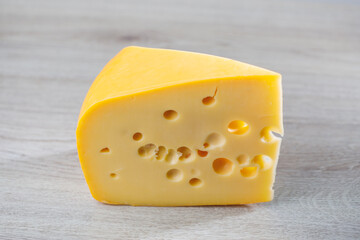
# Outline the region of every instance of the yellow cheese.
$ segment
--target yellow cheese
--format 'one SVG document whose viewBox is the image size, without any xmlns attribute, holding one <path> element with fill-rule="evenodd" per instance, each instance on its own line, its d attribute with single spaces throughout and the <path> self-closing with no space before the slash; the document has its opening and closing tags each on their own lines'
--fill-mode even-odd
<svg viewBox="0 0 360 240">
<path fill-rule="evenodd" d="M 283 135 L 281 76 L 277 73 L 247 64 L 224 58 L 203 54 L 172 50 L 135 47 L 127 47 L 112 59 L 104 68 L 92 85 L 85 99 L 80 113 L 77 130 L 77 144 L 80 161 L 87 182 L 94 198 L 104 203 L 117 204 L 169 206 L 243 204 L 270 201 L 273 197 L 272 187 L 274 180 L 281 139 L 272 134 L 273 131 Z"/>
</svg>

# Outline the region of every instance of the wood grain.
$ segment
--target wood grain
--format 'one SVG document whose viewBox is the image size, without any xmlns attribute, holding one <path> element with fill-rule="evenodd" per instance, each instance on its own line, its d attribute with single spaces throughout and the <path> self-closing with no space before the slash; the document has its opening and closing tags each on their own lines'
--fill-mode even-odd
<svg viewBox="0 0 360 240">
<path fill-rule="evenodd" d="M 352 0 L 287 1 L 283 0 L 230 1 L 168 1 L 164 0 L 146 1 L 92 1 L 0 0 L 0 239 L 360 239 L 360 1 Z M 96 202 L 90 195 L 78 161 L 75 142 L 75 130 L 81 103 L 92 81 L 107 61 L 122 48 L 129 45 L 170 48 L 201 52 L 228 57 L 268 68 L 283 74 L 285 135 L 282 147 L 275 186 L 275 200 L 269 203 L 239 206 L 158 208 L 150 207 L 109 206 Z"/>
</svg>

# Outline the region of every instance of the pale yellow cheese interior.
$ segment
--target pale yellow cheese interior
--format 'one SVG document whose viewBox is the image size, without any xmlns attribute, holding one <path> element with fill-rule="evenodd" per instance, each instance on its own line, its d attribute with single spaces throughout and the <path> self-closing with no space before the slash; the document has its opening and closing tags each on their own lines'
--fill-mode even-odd
<svg viewBox="0 0 360 240">
<path fill-rule="evenodd" d="M 77 131 L 77 142 L 80 161 L 91 192 L 95 199 L 105 203 L 118 204 L 167 206 L 242 204 L 269 201 L 274 197 L 272 187 L 274 180 L 281 139 L 274 136 L 271 131 L 283 134 L 282 117 L 281 78 L 278 74 L 243 63 L 207 55 L 167 50 L 132 47 L 124 50 L 107 65 L 92 86 L 83 105 Z M 203 68 L 214 64 L 220 69 L 211 71 Z M 166 54 L 170 55 L 171 61 L 164 60 Z M 151 61 L 144 55 L 152 55 Z M 138 85 L 131 80 L 137 78 Z M 240 75 L 239 70 L 245 71 Z"/>
</svg>

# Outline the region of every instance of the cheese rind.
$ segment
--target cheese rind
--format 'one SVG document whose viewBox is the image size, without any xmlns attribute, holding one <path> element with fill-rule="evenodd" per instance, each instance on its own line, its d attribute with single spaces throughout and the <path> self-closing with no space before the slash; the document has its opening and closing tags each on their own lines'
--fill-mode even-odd
<svg viewBox="0 0 360 240">
<path fill-rule="evenodd" d="M 134 94 L 146 91 L 184 83 L 190 83 L 194 81 L 206 81 L 210 79 L 223 78 L 228 78 L 244 76 L 280 76 L 279 74 L 259 67 L 225 58 L 204 54 L 174 50 L 162 49 L 146 48 L 134 46 L 129 46 L 120 51 L 103 69 L 97 77 L 88 92 L 81 109 L 80 117 L 93 105 L 107 99 Z"/>
<path fill-rule="evenodd" d="M 283 134 L 282 115 L 281 78 L 279 74 L 235 61 L 207 55 L 170 50 L 129 47 L 120 52 L 101 72 L 90 89 L 81 110 L 77 131 L 77 142 L 80 161 L 84 174 L 94 198 L 105 203 L 118 204 L 168 206 L 242 204 L 269 201 L 274 197 L 272 187 L 274 180 L 281 139 L 272 136 L 271 131 Z"/>
</svg>

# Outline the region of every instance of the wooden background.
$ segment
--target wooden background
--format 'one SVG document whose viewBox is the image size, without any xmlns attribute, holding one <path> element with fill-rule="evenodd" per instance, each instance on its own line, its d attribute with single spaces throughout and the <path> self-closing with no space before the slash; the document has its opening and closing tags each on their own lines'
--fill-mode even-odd
<svg viewBox="0 0 360 240">
<path fill-rule="evenodd" d="M 172 1 L 166 0 L 144 1 L 94 1 L 0 0 L 0 239 L 247 239 L 360 239 L 360 1 L 341 0 L 295 0 L 225 1 L 192 0 Z M 91 197 L 79 165 L 75 141 L 75 131 L 79 110 L 88 88 L 101 69 L 119 50 L 128 45 L 169 48 L 202 52 L 231 58 L 268 68 L 283 74 L 285 136 L 283 141 L 275 186 L 275 200 L 269 203 L 238 206 L 212 207 L 185 207 L 169 208 L 114 206 L 99 203 Z"/>
</svg>

